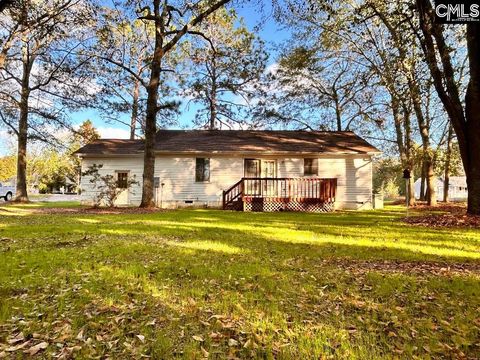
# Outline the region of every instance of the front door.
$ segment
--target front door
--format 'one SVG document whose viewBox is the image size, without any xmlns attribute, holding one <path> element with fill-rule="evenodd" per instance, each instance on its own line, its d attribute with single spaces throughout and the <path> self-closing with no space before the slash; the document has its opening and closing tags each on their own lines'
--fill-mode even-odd
<svg viewBox="0 0 480 360">
<path fill-rule="evenodd" d="M 274 160 L 263 160 L 262 163 L 262 177 L 268 179 L 263 181 L 263 192 L 264 196 L 275 196 L 275 189 L 276 181 L 271 179 L 276 178 L 276 161 Z"/>
<path fill-rule="evenodd" d="M 248 178 L 260 177 L 260 160 L 258 159 L 245 159 L 245 167 L 244 176 Z"/>
</svg>

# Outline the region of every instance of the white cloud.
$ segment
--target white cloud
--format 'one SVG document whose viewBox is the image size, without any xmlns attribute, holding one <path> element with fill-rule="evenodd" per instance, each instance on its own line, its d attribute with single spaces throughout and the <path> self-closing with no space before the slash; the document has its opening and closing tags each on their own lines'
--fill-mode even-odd
<svg viewBox="0 0 480 360">
<path fill-rule="evenodd" d="M 97 127 L 97 130 L 100 134 L 101 138 L 108 139 L 113 139 L 111 138 L 120 139 L 129 139 L 130 135 L 130 131 L 125 129 L 112 127 Z"/>
<path fill-rule="evenodd" d="M 276 62 L 274 62 L 266 67 L 265 72 L 267 74 L 274 74 L 278 71 L 279 67 L 279 64 Z"/>
</svg>

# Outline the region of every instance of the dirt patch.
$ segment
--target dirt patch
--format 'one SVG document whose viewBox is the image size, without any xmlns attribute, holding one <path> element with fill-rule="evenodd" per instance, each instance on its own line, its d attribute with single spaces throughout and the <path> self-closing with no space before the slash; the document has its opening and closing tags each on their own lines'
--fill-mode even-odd
<svg viewBox="0 0 480 360">
<path fill-rule="evenodd" d="M 127 207 L 101 208 L 93 208 L 45 208 L 37 209 L 33 210 L 33 213 L 38 214 L 107 214 L 147 214 L 151 213 L 164 212 L 169 210 L 154 208 L 149 208 Z"/>
<path fill-rule="evenodd" d="M 362 274 L 370 271 L 391 272 L 414 274 L 442 276 L 457 275 L 480 275 L 480 263 L 457 263 L 435 262 L 397 261 L 389 261 L 357 260 L 345 260 L 328 260 L 323 264 L 333 265 L 353 273 Z"/>
<path fill-rule="evenodd" d="M 414 215 L 401 219 L 405 222 L 412 225 L 428 227 L 453 227 L 476 228 L 480 228 L 480 216 L 466 214 L 466 206 L 463 202 L 459 204 L 443 204 L 436 206 L 430 206 L 423 204 L 419 204 L 413 207 L 413 209 L 416 213 L 420 212 L 424 212 L 424 215 Z"/>
</svg>

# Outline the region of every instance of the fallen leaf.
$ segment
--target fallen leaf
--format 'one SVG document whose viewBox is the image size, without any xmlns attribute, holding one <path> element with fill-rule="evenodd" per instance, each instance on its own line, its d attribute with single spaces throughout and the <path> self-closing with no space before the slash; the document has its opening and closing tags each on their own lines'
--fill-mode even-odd
<svg viewBox="0 0 480 360">
<path fill-rule="evenodd" d="M 209 352 L 201 346 L 201 350 L 204 357 L 207 358 L 209 357 Z"/>
<path fill-rule="evenodd" d="M 136 336 L 143 344 L 145 341 L 145 336 L 141 335 L 136 335 Z"/>
<path fill-rule="evenodd" d="M 6 352 L 13 352 L 24 348 L 31 343 L 29 342 L 31 341 L 27 341 L 23 343 L 15 346 L 11 347 L 5 349 Z"/>
<path fill-rule="evenodd" d="M 248 348 L 252 347 L 253 341 L 252 343 L 251 339 L 248 339 L 243 346 L 244 348 Z"/>
<path fill-rule="evenodd" d="M 219 339 L 223 337 L 221 333 L 215 332 L 211 332 L 209 335 L 210 338 L 214 340 L 215 340 Z"/>
<path fill-rule="evenodd" d="M 33 346 L 27 350 L 26 350 L 23 352 L 32 356 L 36 354 L 40 351 L 44 350 L 48 347 L 48 343 L 46 342 L 42 342 L 38 344 Z"/>
<path fill-rule="evenodd" d="M 239 342 L 237 340 L 230 338 L 228 341 L 228 346 L 232 347 L 240 345 L 239 344 Z"/>
<path fill-rule="evenodd" d="M 11 345 L 17 344 L 17 343 L 25 340 L 25 338 L 23 334 L 23 332 L 18 333 L 15 337 L 8 340 L 7 341 L 8 344 Z"/>
<path fill-rule="evenodd" d="M 203 342 L 204 340 L 202 336 L 194 335 L 191 337 L 196 341 Z"/>
</svg>

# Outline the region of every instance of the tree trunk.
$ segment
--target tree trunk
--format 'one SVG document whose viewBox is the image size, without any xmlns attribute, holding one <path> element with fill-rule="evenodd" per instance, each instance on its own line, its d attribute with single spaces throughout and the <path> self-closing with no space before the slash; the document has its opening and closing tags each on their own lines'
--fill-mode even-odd
<svg viewBox="0 0 480 360">
<path fill-rule="evenodd" d="M 421 104 L 422 100 L 420 94 L 420 89 L 416 79 L 415 66 L 412 66 L 408 74 L 408 86 L 410 95 L 420 131 L 422 141 L 423 153 L 423 158 L 422 171 L 425 170 L 426 184 L 426 196 L 427 204 L 433 206 L 437 204 L 436 191 L 436 186 L 434 177 L 433 160 L 430 147 L 430 127 L 423 112 Z"/>
<path fill-rule="evenodd" d="M 402 106 L 403 114 L 403 122 L 400 113 L 400 102 L 392 90 L 390 91 L 392 112 L 393 115 L 396 133 L 396 141 L 400 156 L 402 167 L 411 171 L 412 177 L 408 182 L 407 188 L 405 190 L 409 197 L 409 206 L 415 205 L 414 185 L 413 176 L 413 163 L 411 151 L 412 145 L 411 137 L 410 116 L 409 111 L 406 106 Z"/>
<path fill-rule="evenodd" d="M 22 40 L 22 72 L 21 97 L 19 107 L 18 141 L 17 158 L 17 168 L 16 191 L 15 202 L 28 202 L 27 183 L 27 147 L 28 125 L 29 104 L 30 88 L 30 77 L 33 61 L 29 53 L 28 44 L 28 32 L 24 29 Z"/>
<path fill-rule="evenodd" d="M 427 204 L 431 206 L 436 206 L 437 204 L 436 178 L 435 178 L 433 162 L 430 156 L 429 155 L 425 166 L 426 167 L 427 193 Z"/>
<path fill-rule="evenodd" d="M 455 79 L 455 72 L 450 54 L 451 48 L 447 45 L 441 24 L 435 23 L 432 5 L 429 0 L 416 0 L 420 18 L 420 26 L 423 36 L 422 46 L 435 88 L 445 108 L 456 135 L 467 179 L 468 195 L 468 213 L 480 215 L 480 24 L 473 22 L 468 23 L 466 36 L 469 62 L 470 78 L 465 99 L 465 109 L 460 99 L 458 85 Z"/>
<path fill-rule="evenodd" d="M 132 96 L 132 110 L 131 114 L 130 135 L 130 139 L 133 140 L 135 139 L 135 134 L 138 116 L 139 102 L 139 98 L 140 84 L 138 80 L 134 78 L 134 86 Z"/>
<path fill-rule="evenodd" d="M 342 131 L 342 114 L 341 108 L 336 91 L 334 91 L 334 97 L 335 109 L 336 121 L 337 131 Z"/>
<path fill-rule="evenodd" d="M 413 170 L 412 172 L 412 177 L 409 179 L 408 184 L 407 190 L 409 194 L 409 206 L 414 206 L 415 204 L 415 191 L 414 184 L 415 180 L 413 174 Z"/>
<path fill-rule="evenodd" d="M 466 103 L 465 112 L 467 129 L 466 133 L 468 148 L 469 160 L 465 170 L 467 178 L 468 198 L 468 213 L 473 214 L 480 214 L 480 23 L 472 23 L 467 23 L 467 41 L 470 71 L 470 78 L 467 90 L 465 102 Z"/>
<path fill-rule="evenodd" d="M 216 128 L 217 106 L 217 86 L 216 67 L 215 58 L 213 54 L 211 67 L 210 71 L 211 77 L 211 81 L 210 108 L 209 130 L 213 130 Z"/>
<path fill-rule="evenodd" d="M 453 148 L 452 150 L 453 130 L 452 126 L 450 123 L 447 138 L 446 158 L 445 161 L 444 178 L 443 201 L 445 202 L 449 202 L 449 179 L 450 173 L 451 159 Z"/>
<path fill-rule="evenodd" d="M 409 184 L 410 197 L 409 198 L 409 206 L 415 206 L 414 185 L 414 170 L 415 166 L 412 151 L 413 153 L 413 143 L 412 138 L 411 119 L 410 120 L 411 113 L 411 109 L 409 109 L 407 104 L 403 103 L 402 107 L 403 109 L 403 118 L 405 133 L 405 144 L 406 168 L 410 169 L 411 177 Z"/>
<path fill-rule="evenodd" d="M 421 185 L 420 189 L 419 200 L 424 201 L 426 197 L 426 191 L 425 187 L 426 177 L 425 165 L 422 161 L 421 176 Z"/>
<path fill-rule="evenodd" d="M 154 193 L 155 148 L 156 124 L 156 118 L 158 110 L 158 92 L 160 84 L 161 66 L 163 55 L 163 15 L 160 19 L 160 0 L 154 0 L 155 26 L 155 45 L 151 67 L 150 79 L 147 90 L 147 103 L 145 125 L 144 166 L 141 207 L 146 208 L 155 207 Z"/>
<path fill-rule="evenodd" d="M 28 102 L 29 96 L 28 81 L 27 79 L 27 84 L 22 83 L 22 91 L 20 105 L 20 111 L 18 133 L 17 165 L 16 192 L 15 202 L 28 202 L 26 171 L 27 165 L 27 144 L 28 122 Z"/>
</svg>

